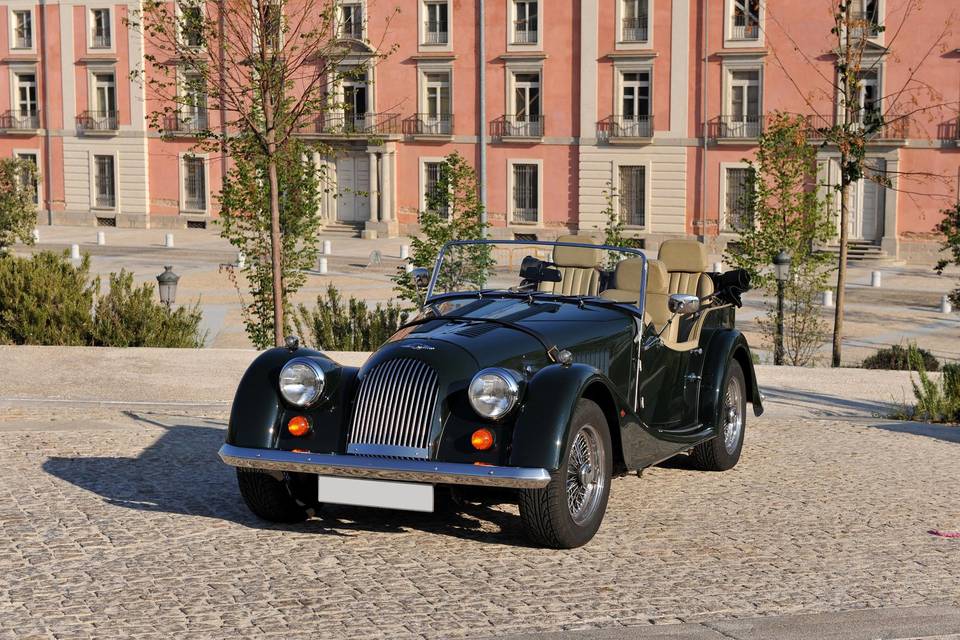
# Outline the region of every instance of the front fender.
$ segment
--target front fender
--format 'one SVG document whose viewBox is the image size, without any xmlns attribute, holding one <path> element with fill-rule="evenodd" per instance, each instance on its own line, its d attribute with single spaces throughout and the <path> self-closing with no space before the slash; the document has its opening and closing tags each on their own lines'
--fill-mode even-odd
<svg viewBox="0 0 960 640">
<path fill-rule="evenodd" d="M 605 377 L 596 369 L 587 365 L 578 363 L 567 366 L 557 364 L 544 367 L 529 380 L 522 408 L 515 421 L 509 462 L 510 466 L 543 468 L 554 470 L 559 467 L 562 454 L 566 445 L 567 430 L 577 402 L 589 385 L 598 380 L 610 389 Z M 620 425 L 610 425 L 611 431 L 618 429 Z"/>
<path fill-rule="evenodd" d="M 743 334 L 736 330 L 724 330 L 713 333 L 707 347 L 701 377 L 701 394 L 699 412 L 699 417 L 702 424 L 715 430 L 717 426 L 717 413 L 721 400 L 721 387 L 731 360 L 736 359 L 743 371 L 749 391 L 748 401 L 752 403 L 755 415 L 759 416 L 763 413 L 762 398 L 758 386 L 750 348 Z"/>
</svg>

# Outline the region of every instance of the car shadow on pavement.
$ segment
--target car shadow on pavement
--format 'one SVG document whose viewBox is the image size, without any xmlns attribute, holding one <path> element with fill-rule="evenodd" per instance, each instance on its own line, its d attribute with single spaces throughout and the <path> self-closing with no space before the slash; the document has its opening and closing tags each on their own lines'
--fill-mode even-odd
<svg viewBox="0 0 960 640">
<path fill-rule="evenodd" d="M 888 414 L 894 404 L 893 398 L 890 402 L 875 402 L 852 400 L 836 395 L 789 389 L 773 389 L 768 387 L 762 390 L 766 397 L 766 403 L 783 406 L 806 409 L 817 416 L 826 417 L 871 417 L 878 418 Z"/>
<path fill-rule="evenodd" d="M 941 440 L 948 442 L 960 444 L 960 426 L 952 425 L 945 425 L 906 421 L 889 421 L 874 423 L 869 426 L 889 431 L 923 436 Z"/>
<path fill-rule="evenodd" d="M 222 463 L 217 454 L 225 434 L 223 421 L 191 417 L 196 424 L 178 423 L 184 418 L 171 416 L 169 422 L 140 413 L 127 412 L 128 417 L 163 430 L 158 438 L 153 432 L 144 432 L 144 438 L 153 441 L 136 456 L 102 456 L 50 457 L 43 464 L 43 469 L 51 475 L 97 495 L 111 505 L 141 511 L 152 511 L 229 521 L 256 529 L 348 536 L 355 532 L 402 533 L 410 529 L 497 544 L 529 546 L 522 536 L 519 516 L 496 507 L 471 504 L 455 506 L 438 496 L 438 509 L 434 514 L 328 505 L 306 522 L 295 524 L 277 524 L 260 520 L 249 511 L 239 493 L 234 469 Z"/>
</svg>

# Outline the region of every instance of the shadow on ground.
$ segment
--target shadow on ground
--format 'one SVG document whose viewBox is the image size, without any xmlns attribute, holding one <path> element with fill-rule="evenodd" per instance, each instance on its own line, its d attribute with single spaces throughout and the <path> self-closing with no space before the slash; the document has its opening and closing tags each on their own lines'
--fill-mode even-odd
<svg viewBox="0 0 960 640">
<path fill-rule="evenodd" d="M 247 509 L 238 491 L 234 470 L 220 461 L 217 452 L 224 440 L 223 421 L 198 419 L 199 424 L 170 424 L 143 414 L 127 413 L 136 420 L 163 429 L 163 433 L 135 457 L 51 457 L 42 466 L 47 473 L 97 495 L 111 505 L 141 511 L 161 512 L 231 521 L 251 528 L 344 536 L 363 531 L 397 533 L 410 529 L 498 544 L 528 546 L 517 515 L 493 507 L 473 504 L 455 505 L 438 495 L 438 511 L 432 514 L 328 505 L 307 522 L 292 525 L 268 523 L 257 518 Z M 144 438 L 155 438 L 154 433 L 144 432 Z"/>
<path fill-rule="evenodd" d="M 883 403 L 844 399 L 836 395 L 789 389 L 777 389 L 763 388 L 767 403 L 809 410 L 812 414 L 823 417 L 863 417 L 882 418 L 890 411 L 894 404 L 893 398 L 890 402 Z"/>
<path fill-rule="evenodd" d="M 888 421 L 872 424 L 869 426 L 876 428 L 899 433 L 903 433 L 928 437 L 948 442 L 960 444 L 960 425 L 943 425 L 906 421 Z"/>
</svg>

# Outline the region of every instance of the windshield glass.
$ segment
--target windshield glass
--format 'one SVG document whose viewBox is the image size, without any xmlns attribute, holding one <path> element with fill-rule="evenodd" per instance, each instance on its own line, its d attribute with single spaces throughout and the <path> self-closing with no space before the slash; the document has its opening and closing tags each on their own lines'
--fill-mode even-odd
<svg viewBox="0 0 960 640">
<path fill-rule="evenodd" d="M 445 246 L 433 272 L 427 297 L 428 301 L 456 294 L 529 296 L 579 301 L 588 300 L 600 303 L 619 303 L 639 309 L 646 278 L 646 258 L 641 250 L 612 247 L 592 243 L 507 241 L 485 240 L 453 242 Z"/>
</svg>

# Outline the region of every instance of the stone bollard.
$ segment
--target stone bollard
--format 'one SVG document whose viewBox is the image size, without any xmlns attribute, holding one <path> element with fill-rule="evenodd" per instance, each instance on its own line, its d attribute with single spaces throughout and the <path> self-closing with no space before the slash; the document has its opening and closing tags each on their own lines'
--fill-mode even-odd
<svg viewBox="0 0 960 640">
<path fill-rule="evenodd" d="M 237 255 L 237 267 L 241 269 L 245 268 L 246 261 L 244 252 L 240 251 Z"/>
<path fill-rule="evenodd" d="M 71 244 L 71 260 L 79 260 L 81 256 L 80 255 L 80 251 L 79 244 Z"/>
<path fill-rule="evenodd" d="M 823 306 L 827 308 L 832 308 L 835 306 L 834 303 L 833 290 L 827 290 L 823 292 Z"/>
<path fill-rule="evenodd" d="M 97 245 L 102 246 L 106 244 L 105 232 L 101 231 L 100 231 L 98 232 L 97 233 Z"/>
<path fill-rule="evenodd" d="M 403 244 L 405 245 L 401 245 L 400 252 L 400 260 L 407 260 L 409 257 L 409 245 Z"/>
<path fill-rule="evenodd" d="M 167 248 L 173 248 L 174 246 L 174 235 L 171 233 L 167 233 L 165 236 L 165 245 L 163 245 Z"/>
<path fill-rule="evenodd" d="M 718 274 L 723 272 L 723 266 L 722 262 L 715 262 L 713 265 L 713 273 L 718 273 Z"/>
<path fill-rule="evenodd" d="M 944 314 L 950 314 L 952 311 L 952 305 L 950 299 L 948 295 L 943 295 L 941 299 L 940 312 Z"/>
<path fill-rule="evenodd" d="M 871 287 L 876 288 L 882 288 L 882 273 L 879 271 L 871 271 Z"/>
<path fill-rule="evenodd" d="M 319 274 L 328 274 L 327 258 L 321 257 L 319 260 Z"/>
<path fill-rule="evenodd" d="M 332 254 L 332 242 L 329 240 L 323 240 L 323 249 L 322 253 L 328 256 Z"/>
<path fill-rule="evenodd" d="M 39 229 L 35 228 L 32 233 L 32 236 L 34 243 L 39 243 L 40 239 L 40 236 Z"/>
</svg>

